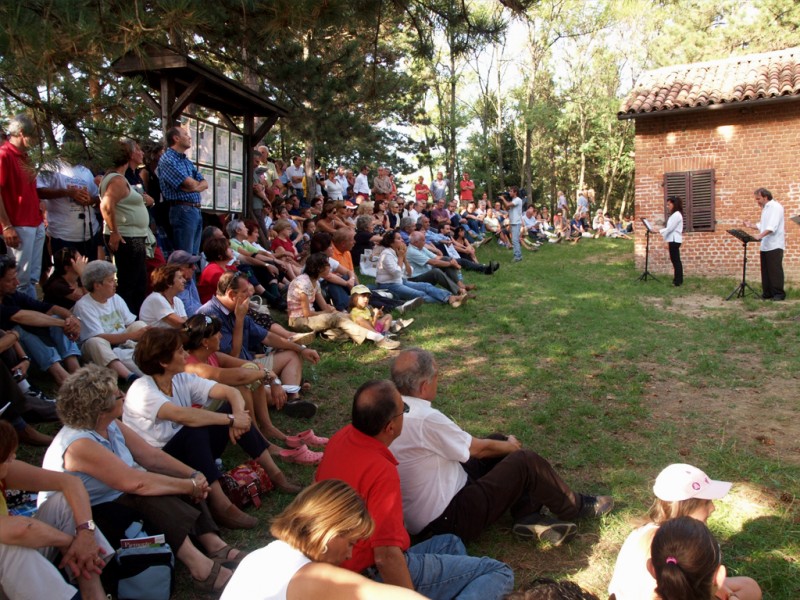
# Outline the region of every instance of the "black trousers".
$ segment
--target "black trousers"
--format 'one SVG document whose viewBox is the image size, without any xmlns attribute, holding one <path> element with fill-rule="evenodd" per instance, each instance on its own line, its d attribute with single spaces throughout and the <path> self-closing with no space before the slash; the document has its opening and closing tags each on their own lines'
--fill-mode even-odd
<svg viewBox="0 0 800 600">
<path fill-rule="evenodd" d="M 215 462 L 215 458 L 220 458 L 230 443 L 228 425 L 209 425 L 198 427 L 183 426 L 164 447 L 163 451 L 204 474 L 210 485 L 223 476 Z M 270 445 L 256 428 L 252 425 L 250 430 L 241 436 L 238 441 L 238 445 L 253 459 L 257 459 Z M 222 413 L 231 413 L 229 403 L 225 403 L 216 411 Z"/>
<path fill-rule="evenodd" d="M 148 277 L 146 267 L 146 237 L 124 237 L 119 244 L 117 251 L 113 254 L 117 271 L 117 292 L 125 301 L 129 309 L 134 315 L 138 315 L 142 304 L 147 294 Z M 107 246 L 109 236 L 105 236 L 105 241 Z"/>
<path fill-rule="evenodd" d="M 457 295 L 461 293 L 458 284 L 458 270 L 453 267 L 442 268 L 434 267 L 424 273 L 410 278 L 409 281 L 416 282 L 424 282 L 439 286 L 447 290 L 453 295 Z"/>
<path fill-rule="evenodd" d="M 683 268 L 680 255 L 680 251 L 681 243 L 675 242 L 669 242 L 668 245 L 670 259 L 673 266 L 674 272 L 673 284 L 676 286 L 682 285 L 683 281 Z"/>
<path fill-rule="evenodd" d="M 769 251 L 764 251 L 760 252 L 761 277 L 762 281 L 762 298 L 766 299 L 781 300 L 785 299 L 784 282 L 784 274 L 782 264 L 784 251 L 782 248 Z"/>
<path fill-rule="evenodd" d="M 470 459 L 462 465 L 468 476 L 468 482 L 451 500 L 444 512 L 425 527 L 424 535 L 450 533 L 457 535 L 467 542 L 478 537 L 484 529 L 501 518 L 509 510 L 515 522 L 538 512 L 545 506 L 560 519 L 569 520 L 576 518 L 581 508 L 581 497 L 570 489 L 547 460 L 530 450 L 520 449 L 502 458 L 486 459 Z"/>
<path fill-rule="evenodd" d="M 461 258 L 457 259 L 457 261 L 462 268 L 462 269 L 484 273 L 487 273 L 487 265 L 475 262 L 469 259 Z"/>
</svg>

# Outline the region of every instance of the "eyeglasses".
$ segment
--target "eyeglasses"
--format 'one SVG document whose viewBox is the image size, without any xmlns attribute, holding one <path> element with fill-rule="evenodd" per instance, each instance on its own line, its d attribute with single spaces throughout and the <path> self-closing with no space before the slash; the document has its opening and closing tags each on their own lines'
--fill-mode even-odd
<svg viewBox="0 0 800 600">
<path fill-rule="evenodd" d="M 396 414 L 391 417 L 390 421 L 409 412 L 410 410 L 410 406 L 405 402 L 403 402 L 403 408 L 402 412 Z"/>
</svg>

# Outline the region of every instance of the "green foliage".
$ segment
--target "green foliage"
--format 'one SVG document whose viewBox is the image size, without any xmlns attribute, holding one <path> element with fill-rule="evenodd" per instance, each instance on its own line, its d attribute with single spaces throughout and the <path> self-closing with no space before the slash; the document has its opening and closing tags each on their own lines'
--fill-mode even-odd
<svg viewBox="0 0 800 600">
<path fill-rule="evenodd" d="M 552 205 L 557 189 L 564 189 L 573 203 L 578 186 L 594 187 L 598 203 L 615 213 L 632 203 L 633 127 L 615 118 L 618 102 L 642 70 L 660 66 L 781 48 L 797 43 L 800 7 L 794 0 L 676 0 L 654 3 L 629 0 L 609 0 L 587 3 L 576 0 L 474 0 L 457 3 L 447 0 L 221 0 L 211 3 L 194 0 L 153 0 L 144 3 L 115 0 L 22 0 L 0 3 L 0 89 L 5 115 L 31 109 L 40 125 L 45 143 L 40 163 L 57 153 L 56 143 L 64 129 L 82 132 L 90 164 L 103 168 L 108 141 L 124 133 L 145 139 L 159 130 L 158 120 L 139 96 L 144 84 L 115 76 L 110 62 L 130 50 L 139 51 L 147 43 L 169 44 L 291 108 L 291 112 L 266 139 L 283 155 L 311 150 L 322 163 L 387 162 L 400 172 L 445 164 L 453 182 L 464 169 L 472 173 L 480 191 L 514 184 L 526 186 L 537 202 Z"/>
</svg>

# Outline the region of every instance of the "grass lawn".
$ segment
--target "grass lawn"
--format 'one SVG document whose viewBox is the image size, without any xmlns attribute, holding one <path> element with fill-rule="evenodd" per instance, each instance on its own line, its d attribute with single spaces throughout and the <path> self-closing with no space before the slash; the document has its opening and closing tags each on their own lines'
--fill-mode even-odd
<svg viewBox="0 0 800 600">
<path fill-rule="evenodd" d="M 761 584 L 766 599 L 787 600 L 800 599 L 800 418 L 798 316 L 800 312 L 794 289 L 785 303 L 764 303 L 751 299 L 724 302 L 737 281 L 704 279 L 689 271 L 683 288 L 672 288 L 669 275 L 642 284 L 634 267 L 632 243 L 621 240 L 586 240 L 576 245 L 548 245 L 512 265 L 510 252 L 491 243 L 479 251 L 482 260 L 499 260 L 503 267 L 493 276 L 467 273 L 467 282 L 479 284 L 478 299 L 459 309 L 427 305 L 414 312 L 415 323 L 401 338 L 404 347 L 418 345 L 435 353 L 441 371 L 437 407 L 476 436 L 498 431 L 515 434 L 524 444 L 549 459 L 577 491 L 614 495 L 618 508 L 604 519 L 581 523 L 577 539 L 557 549 L 516 540 L 510 532 L 510 519 L 502 520 L 469 547 L 470 553 L 490 555 L 513 565 L 518 587 L 539 576 L 571 579 L 604 599 L 619 546 L 652 502 L 652 483 L 659 470 L 671 462 L 689 462 L 705 470 L 711 477 L 736 482 L 729 496 L 719 502 L 709 525 L 722 544 L 723 560 L 730 573 L 750 575 Z M 316 384 L 312 394 L 321 407 L 311 425 L 318 434 L 330 435 L 348 422 L 353 391 L 366 379 L 387 377 L 392 354 L 370 345 L 333 344 L 319 340 L 314 344 L 324 358 L 305 375 Z M 256 514 L 263 526 L 253 531 L 225 533 L 225 539 L 251 550 L 268 542 L 268 519 L 291 501 L 289 495 L 274 493 Z M 313 481 L 311 468 L 285 464 L 285 471 L 306 483 Z M 186 570 L 180 569 L 177 598 L 193 598 Z M 275 422 L 290 433 L 306 425 L 276 415 Z M 225 455 L 226 465 L 233 466 L 244 458 L 236 448 Z"/>
</svg>

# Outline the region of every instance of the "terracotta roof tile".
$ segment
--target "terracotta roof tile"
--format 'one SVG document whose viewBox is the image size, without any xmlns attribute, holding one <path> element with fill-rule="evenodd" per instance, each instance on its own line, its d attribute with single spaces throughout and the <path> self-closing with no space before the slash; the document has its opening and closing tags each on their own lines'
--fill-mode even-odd
<svg viewBox="0 0 800 600">
<path fill-rule="evenodd" d="M 800 95 L 800 46 L 784 50 L 707 62 L 665 67 L 643 73 L 634 88 L 623 102 L 618 113 L 620 117 L 649 113 L 711 106 L 721 104 Z"/>
</svg>

